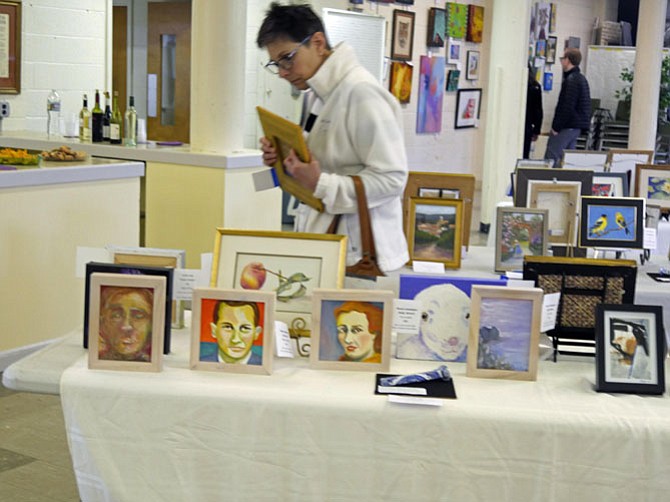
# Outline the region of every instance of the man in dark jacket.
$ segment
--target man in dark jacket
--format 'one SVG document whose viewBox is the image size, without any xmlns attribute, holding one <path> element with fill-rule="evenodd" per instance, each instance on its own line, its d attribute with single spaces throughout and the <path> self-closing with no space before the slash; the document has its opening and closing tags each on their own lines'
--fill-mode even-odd
<svg viewBox="0 0 670 502">
<path fill-rule="evenodd" d="M 563 79 L 545 155 L 545 159 L 554 159 L 557 168 L 561 161 L 564 149 L 574 149 L 578 136 L 589 129 L 591 113 L 591 105 L 589 85 L 579 68 L 582 57 L 578 48 L 567 48 L 560 59 L 563 71 Z"/>
</svg>

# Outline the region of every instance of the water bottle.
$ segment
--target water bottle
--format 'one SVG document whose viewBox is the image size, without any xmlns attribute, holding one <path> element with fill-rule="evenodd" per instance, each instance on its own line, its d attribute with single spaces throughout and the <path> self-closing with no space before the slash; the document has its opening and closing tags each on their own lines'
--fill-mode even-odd
<svg viewBox="0 0 670 502">
<path fill-rule="evenodd" d="M 59 94 L 53 89 L 47 97 L 47 112 L 48 116 L 47 123 L 47 133 L 49 137 L 59 136 L 59 126 L 61 106 L 61 100 Z"/>
</svg>

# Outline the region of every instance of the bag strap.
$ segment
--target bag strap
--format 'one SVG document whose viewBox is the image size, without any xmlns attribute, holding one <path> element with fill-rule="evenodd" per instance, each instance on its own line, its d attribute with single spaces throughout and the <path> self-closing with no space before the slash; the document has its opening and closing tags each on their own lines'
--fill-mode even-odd
<svg viewBox="0 0 670 502">
<path fill-rule="evenodd" d="M 355 175 L 350 178 L 352 178 L 356 192 L 358 208 L 361 236 L 362 254 L 363 258 L 368 257 L 376 263 L 376 251 L 370 222 L 370 218 L 365 191 L 364 185 L 361 178 Z"/>
</svg>

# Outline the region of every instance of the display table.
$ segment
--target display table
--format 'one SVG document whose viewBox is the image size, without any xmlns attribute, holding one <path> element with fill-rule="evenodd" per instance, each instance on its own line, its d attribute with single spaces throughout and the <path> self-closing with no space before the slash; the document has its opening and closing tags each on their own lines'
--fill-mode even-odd
<svg viewBox="0 0 670 502">
<path fill-rule="evenodd" d="M 159 374 L 89 370 L 84 356 L 65 371 L 60 384 L 67 436 L 81 499 L 86 502 L 115 500 L 172 501 L 236 500 L 485 501 L 545 501 L 666 500 L 670 489 L 670 398 L 602 394 L 594 392 L 595 372 L 593 359 L 540 362 L 537 383 L 466 378 L 464 363 L 450 363 L 458 399 L 444 400 L 442 407 L 395 404 L 373 393 L 374 373 L 310 370 L 306 360 L 277 360 L 271 376 L 225 374 L 188 370 L 188 336 L 186 330 L 173 338 L 174 353 L 166 357 L 164 370 Z M 435 363 L 391 360 L 392 374 L 435 368 Z"/>
</svg>

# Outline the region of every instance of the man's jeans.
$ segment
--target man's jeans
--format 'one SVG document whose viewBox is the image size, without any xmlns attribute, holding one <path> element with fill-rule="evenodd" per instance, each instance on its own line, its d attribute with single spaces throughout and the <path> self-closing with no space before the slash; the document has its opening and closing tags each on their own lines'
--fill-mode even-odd
<svg viewBox="0 0 670 502">
<path fill-rule="evenodd" d="M 550 134 L 548 141 L 544 158 L 547 159 L 555 159 L 554 167 L 559 167 L 562 159 L 564 149 L 574 149 L 576 145 L 576 141 L 582 130 L 574 128 L 569 128 L 567 129 L 563 129 L 556 135 Z"/>
</svg>

